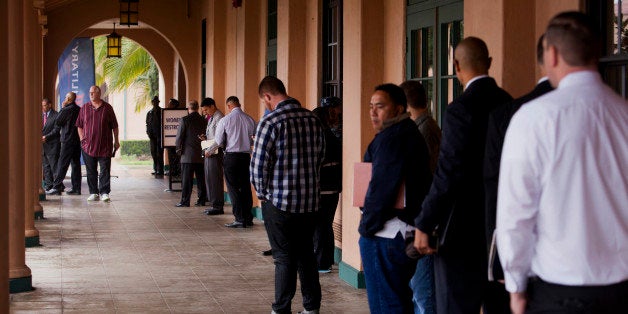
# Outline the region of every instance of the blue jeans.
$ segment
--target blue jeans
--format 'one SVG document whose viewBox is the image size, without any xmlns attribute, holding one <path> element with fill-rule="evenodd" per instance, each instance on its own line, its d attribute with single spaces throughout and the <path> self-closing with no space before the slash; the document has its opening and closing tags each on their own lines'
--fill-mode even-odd
<svg viewBox="0 0 628 314">
<path fill-rule="evenodd" d="M 408 258 L 405 252 L 405 241 L 399 232 L 395 239 L 390 239 L 378 237 L 360 237 L 359 242 L 366 284 L 368 302 L 371 313 L 413 313 L 412 294 L 409 283 L 415 271 L 416 265 L 416 260 Z"/>
<path fill-rule="evenodd" d="M 436 313 L 435 309 L 434 284 L 434 266 L 433 261 L 434 257 L 431 255 L 426 255 L 419 259 L 417 263 L 416 271 L 410 282 L 410 286 L 413 292 L 414 314 L 432 314 Z"/>
</svg>

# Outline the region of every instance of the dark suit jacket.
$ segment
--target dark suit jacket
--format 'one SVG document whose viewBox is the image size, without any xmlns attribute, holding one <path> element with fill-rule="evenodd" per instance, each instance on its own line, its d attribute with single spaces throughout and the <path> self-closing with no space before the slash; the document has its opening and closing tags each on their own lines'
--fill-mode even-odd
<svg viewBox="0 0 628 314">
<path fill-rule="evenodd" d="M 204 135 L 206 130 L 207 120 L 201 116 L 198 112 L 194 112 L 182 118 L 178 129 L 175 144 L 177 151 L 181 156 L 180 163 L 203 163 L 201 144 L 201 141 L 198 136 L 200 135 Z"/>
<path fill-rule="evenodd" d="M 43 148 L 42 153 L 49 155 L 58 155 L 60 148 L 60 129 L 58 125 L 57 127 L 56 120 L 59 113 L 52 108 L 49 113 L 47 118 L 46 123 L 42 128 L 42 135 L 46 137 L 46 142 L 43 143 Z M 42 114 L 42 120 L 43 118 L 43 112 Z"/>
<path fill-rule="evenodd" d="M 56 119 L 56 125 L 60 128 L 61 140 L 62 145 L 80 145 L 80 140 L 78 134 L 77 128 L 75 124 L 78 117 L 80 111 L 80 107 L 75 103 L 71 103 L 63 108 L 59 113 Z"/>
<path fill-rule="evenodd" d="M 505 105 L 498 108 L 490 114 L 488 124 L 486 143 L 484 166 L 484 173 L 486 221 L 486 233 L 487 249 L 491 247 L 492 238 L 496 225 L 496 213 L 497 193 L 501 155 L 505 136 L 508 126 L 513 116 L 519 109 L 522 105 L 552 90 L 551 84 L 546 80 L 536 85 L 536 86 L 531 92 Z M 497 279 L 503 279 L 503 274 L 501 266 L 497 258 L 493 264 L 493 276 Z"/>
<path fill-rule="evenodd" d="M 457 256 L 472 253 L 474 263 L 481 262 L 481 258 L 486 258 L 485 247 L 484 189 L 482 168 L 484 159 L 486 133 L 489 113 L 496 108 L 512 100 L 509 94 L 497 86 L 494 79 L 487 77 L 473 82 L 465 91 L 448 106 L 443 127 L 443 134 L 437 167 L 430 190 L 422 205 L 422 210 L 415 222 L 418 228 L 429 235 L 439 223 L 443 227 L 449 216 L 453 212 L 446 237 L 446 245 L 438 251 L 440 255 L 452 252 Z"/>
</svg>

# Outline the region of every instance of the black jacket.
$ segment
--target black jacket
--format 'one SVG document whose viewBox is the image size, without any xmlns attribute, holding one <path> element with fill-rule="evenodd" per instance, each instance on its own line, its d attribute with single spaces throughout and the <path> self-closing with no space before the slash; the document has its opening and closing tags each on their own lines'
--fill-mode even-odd
<svg viewBox="0 0 628 314">
<path fill-rule="evenodd" d="M 75 124 L 79 114 L 80 108 L 76 103 L 72 103 L 62 108 L 56 120 L 56 124 L 61 130 L 61 143 L 64 145 L 80 145 L 80 141 L 76 125 Z"/>
<path fill-rule="evenodd" d="M 429 166 L 429 154 L 424 140 L 413 121 L 406 114 L 397 122 L 380 131 L 369 145 L 364 156 L 364 162 L 372 162 L 372 173 L 365 199 L 362 216 L 359 227 L 359 232 L 362 236 L 371 237 L 383 228 L 385 222 L 396 217 L 413 226 L 413 220 L 420 211 L 420 205 L 429 188 L 432 178 Z M 394 205 L 397 198 L 399 189 L 404 179 L 406 188 L 406 207 L 402 210 L 394 209 Z"/>
<path fill-rule="evenodd" d="M 551 84 L 547 80 L 540 83 L 529 93 L 505 105 L 498 108 L 491 113 L 488 121 L 484 165 L 484 174 L 486 222 L 486 233 L 487 249 L 491 247 L 492 238 L 496 225 L 496 216 L 497 194 L 500 164 L 500 160 L 505 136 L 509 124 L 514 114 L 519 110 L 522 105 L 552 90 Z M 503 279 L 503 273 L 500 262 L 497 258 L 493 264 L 493 275 L 495 279 Z"/>
<path fill-rule="evenodd" d="M 162 119 L 163 109 L 159 107 L 155 107 L 147 112 L 146 119 L 146 132 L 150 140 L 156 140 L 161 141 L 162 123 Z"/>
<path fill-rule="evenodd" d="M 198 136 L 202 134 L 204 136 L 207 123 L 207 120 L 201 116 L 198 112 L 194 112 L 182 118 L 178 129 L 175 144 L 177 151 L 181 156 L 180 163 L 203 163 L 201 144 L 201 141 Z"/>
<path fill-rule="evenodd" d="M 56 124 L 56 120 L 59 113 L 53 109 L 51 109 L 48 114 L 45 125 L 43 125 L 42 130 L 42 135 L 46 137 L 46 140 L 43 144 L 42 149 L 43 147 L 42 153 L 55 155 L 58 155 L 60 148 L 60 128 Z M 43 112 L 42 114 L 42 122 L 43 120 Z"/>
<path fill-rule="evenodd" d="M 465 91 L 448 106 L 443 126 L 443 134 L 437 167 L 430 190 L 422 204 L 422 210 L 415 222 L 418 229 L 429 234 L 439 225 L 443 228 L 452 213 L 446 236 L 446 247 L 458 253 L 471 252 L 476 256 L 485 256 L 485 235 L 483 167 L 487 128 L 489 113 L 499 106 L 511 101 L 512 97 L 498 86 L 493 78 L 487 77 L 473 82 Z M 445 253 L 445 246 L 439 250 L 439 254 Z"/>
</svg>

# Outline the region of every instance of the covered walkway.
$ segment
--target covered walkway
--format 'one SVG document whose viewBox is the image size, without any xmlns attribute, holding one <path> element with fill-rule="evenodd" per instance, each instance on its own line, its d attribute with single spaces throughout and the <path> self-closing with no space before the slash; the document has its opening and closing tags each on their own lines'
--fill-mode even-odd
<svg viewBox="0 0 628 314">
<path fill-rule="evenodd" d="M 230 207 L 226 207 L 226 215 L 207 217 L 200 207 L 175 208 L 180 193 L 163 192 L 167 185 L 167 177 L 159 179 L 152 178 L 149 166 L 128 166 L 117 164 L 114 160 L 111 173 L 120 177 L 112 179 L 112 203 L 86 202 L 88 188 L 84 180 L 81 196 L 48 196 L 48 201 L 42 202 L 46 219 L 37 221 L 36 226 L 40 233 L 41 246 L 26 249 L 26 262 L 32 270 L 34 291 L 11 295 L 10 308 L 12 313 L 30 312 L 45 313 L 269 313 L 274 294 L 274 268 L 272 257 L 264 257 L 259 253 L 269 247 L 263 223 L 257 219 L 252 229 L 228 229 L 222 225 L 233 220 Z M 322 313 L 368 313 L 366 290 L 353 288 L 338 277 L 337 268 L 333 273 L 320 275 L 323 295 Z M 293 300 L 293 312 L 302 309 L 300 292 Z"/>
</svg>

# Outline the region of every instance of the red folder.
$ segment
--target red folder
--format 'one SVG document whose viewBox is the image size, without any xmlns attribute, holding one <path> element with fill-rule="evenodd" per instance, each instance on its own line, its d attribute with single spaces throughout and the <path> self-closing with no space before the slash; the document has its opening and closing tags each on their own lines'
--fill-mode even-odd
<svg viewBox="0 0 628 314">
<path fill-rule="evenodd" d="M 372 164 L 367 162 L 359 162 L 354 164 L 353 198 L 353 206 L 358 207 L 363 207 L 364 205 L 367 190 L 371 179 L 372 173 Z M 405 181 L 400 187 L 396 202 L 394 208 L 401 209 L 405 209 Z"/>
</svg>

